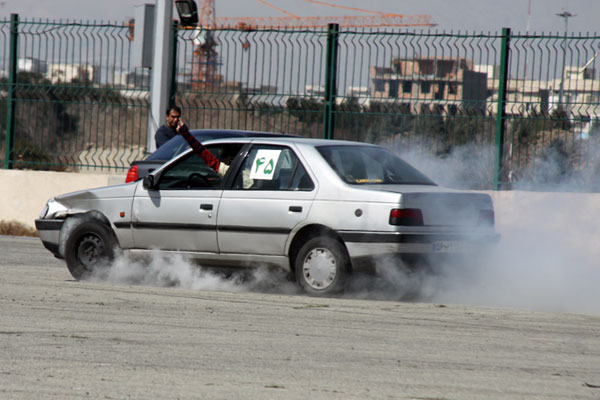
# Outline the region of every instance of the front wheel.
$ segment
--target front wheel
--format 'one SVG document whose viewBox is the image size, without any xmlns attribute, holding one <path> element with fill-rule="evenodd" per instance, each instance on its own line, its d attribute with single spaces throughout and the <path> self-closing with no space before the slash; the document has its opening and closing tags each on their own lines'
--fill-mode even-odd
<svg viewBox="0 0 600 400">
<path fill-rule="evenodd" d="M 329 237 L 317 237 L 306 242 L 301 248 L 297 255 L 294 263 L 296 280 L 298 284 L 306 293 L 319 296 L 337 293 L 343 289 L 350 271 L 350 264 L 348 256 L 344 247 L 339 241 Z"/>
<path fill-rule="evenodd" d="M 77 280 L 86 278 L 103 267 L 107 267 L 114 258 L 117 244 L 112 231 L 107 225 L 97 221 L 89 220 L 82 223 L 74 228 L 72 232 L 68 236 L 65 247 L 65 259 L 69 270 L 72 276 Z"/>
</svg>

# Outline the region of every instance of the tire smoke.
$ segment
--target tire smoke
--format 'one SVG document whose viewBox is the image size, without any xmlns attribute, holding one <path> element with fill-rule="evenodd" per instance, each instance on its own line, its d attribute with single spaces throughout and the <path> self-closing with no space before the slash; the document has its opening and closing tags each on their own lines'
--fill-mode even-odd
<svg viewBox="0 0 600 400">
<path fill-rule="evenodd" d="M 299 292 L 294 283 L 289 281 L 285 272 L 274 270 L 264 267 L 249 269 L 220 269 L 204 268 L 190 261 L 178 254 L 164 255 L 157 251 L 137 260 L 126 255 L 120 255 L 109 268 L 103 269 L 94 274 L 91 280 L 120 284 L 166 287 L 174 287 L 192 290 L 224 291 L 233 292 L 257 292 L 294 294 Z"/>
<path fill-rule="evenodd" d="M 427 285 L 435 287 L 432 297 L 425 295 L 423 299 L 436 302 L 447 302 L 483 306 L 514 307 L 548 311 L 594 313 L 600 313 L 600 292 L 596 286 L 600 279 L 600 226 L 597 216 L 600 193 L 574 193 L 574 188 L 581 188 L 582 173 L 565 174 L 563 160 L 546 157 L 542 162 L 533 164 L 537 171 L 524 171 L 527 181 L 514 183 L 515 190 L 488 192 L 493 198 L 496 216 L 496 229 L 502 236 L 500 243 L 491 251 L 484 256 L 470 259 L 459 265 L 436 265 L 436 274 L 427 277 Z M 468 154 L 475 154 L 475 165 L 479 164 L 480 154 L 492 154 L 492 152 L 462 148 L 442 160 L 411 154 L 403 157 L 441 184 L 450 187 L 459 187 L 465 176 L 464 170 L 469 168 Z M 541 178 L 551 192 L 530 192 L 534 175 L 539 183 Z"/>
</svg>

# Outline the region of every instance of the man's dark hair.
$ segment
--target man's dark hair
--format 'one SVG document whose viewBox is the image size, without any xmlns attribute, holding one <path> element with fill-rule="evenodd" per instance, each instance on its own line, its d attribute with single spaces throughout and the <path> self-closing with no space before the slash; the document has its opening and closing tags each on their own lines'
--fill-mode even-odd
<svg viewBox="0 0 600 400">
<path fill-rule="evenodd" d="M 175 105 L 171 105 L 166 109 L 166 113 L 167 117 L 169 115 L 171 111 L 174 111 L 180 114 L 181 114 L 181 109 L 180 107 Z"/>
</svg>

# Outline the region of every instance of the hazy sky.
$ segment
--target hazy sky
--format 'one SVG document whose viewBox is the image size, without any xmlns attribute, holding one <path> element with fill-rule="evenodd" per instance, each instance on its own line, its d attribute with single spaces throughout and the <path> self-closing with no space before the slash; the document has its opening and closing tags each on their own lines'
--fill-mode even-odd
<svg viewBox="0 0 600 400">
<path fill-rule="evenodd" d="M 528 30 L 538 32 L 564 32 L 564 19 L 555 15 L 565 10 L 577 15 L 568 19 L 568 28 L 570 32 L 600 32 L 599 22 L 600 16 L 600 0 L 420 0 L 416 1 L 400 0 L 327 0 L 331 2 L 350 7 L 404 14 L 430 14 L 440 30 L 467 31 L 497 31 L 506 26 L 520 32 Z M 135 15 L 134 6 L 146 3 L 155 4 L 153 0 L 0 0 L 0 17 L 5 18 L 12 13 L 18 13 L 21 19 L 36 18 L 89 20 L 117 22 L 123 22 Z M 275 17 L 284 15 L 262 4 L 256 0 L 216 0 L 216 17 L 265 16 Z M 304 0 L 267 0 L 273 5 L 299 16 L 360 15 L 362 14 L 310 3 Z M 199 7 L 202 0 L 195 0 Z"/>
</svg>

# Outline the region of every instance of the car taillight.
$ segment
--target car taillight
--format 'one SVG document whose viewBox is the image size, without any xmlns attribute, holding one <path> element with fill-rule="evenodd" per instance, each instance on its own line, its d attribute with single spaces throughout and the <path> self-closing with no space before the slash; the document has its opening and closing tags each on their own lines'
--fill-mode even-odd
<svg viewBox="0 0 600 400">
<path fill-rule="evenodd" d="M 389 222 L 390 225 L 417 226 L 424 225 L 422 213 L 420 209 L 392 209 L 390 213 Z"/>
<path fill-rule="evenodd" d="M 127 173 L 126 179 L 125 181 L 126 183 L 135 181 L 139 179 L 138 170 L 138 166 L 136 165 L 132 165 L 134 166 L 131 166 Z"/>
<path fill-rule="evenodd" d="M 495 215 L 494 210 L 488 209 L 481 209 L 479 215 L 478 225 L 489 226 L 494 226 L 495 222 Z"/>
</svg>

